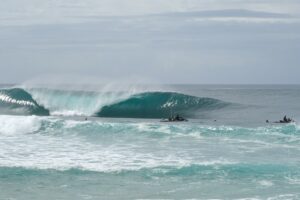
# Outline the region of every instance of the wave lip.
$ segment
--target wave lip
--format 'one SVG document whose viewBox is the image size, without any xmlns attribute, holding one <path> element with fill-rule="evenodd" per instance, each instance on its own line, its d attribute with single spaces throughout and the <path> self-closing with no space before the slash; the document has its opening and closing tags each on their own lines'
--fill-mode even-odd
<svg viewBox="0 0 300 200">
<path fill-rule="evenodd" d="M 33 115 L 49 115 L 49 111 L 42 106 L 39 105 L 32 97 L 29 93 L 22 89 L 18 88 L 14 88 L 10 89 L 1 89 L 0 92 L 0 114 L 12 114 Z"/>
<path fill-rule="evenodd" d="M 213 98 L 203 98 L 172 92 L 147 92 L 135 94 L 124 92 L 125 93 L 111 92 L 96 92 L 74 91 L 51 90 L 45 89 L 29 89 L 13 88 L 11 89 L 0 89 L 0 114 L 34 115 L 57 115 L 70 116 L 77 115 L 103 117 L 122 118 L 166 118 L 177 113 L 185 117 L 193 118 L 197 116 L 197 111 L 199 110 L 203 111 L 219 109 L 230 104 Z"/>
<path fill-rule="evenodd" d="M 145 92 L 147 93 L 136 94 L 125 100 L 109 105 L 102 107 L 100 111 L 96 113 L 96 116 L 101 117 L 107 117 L 140 118 L 165 118 L 171 115 L 178 113 L 186 117 L 191 117 L 195 115 L 193 111 L 202 110 L 208 110 L 219 109 L 224 107 L 229 104 L 219 100 L 211 98 L 202 98 L 183 94 L 172 92 Z"/>
</svg>

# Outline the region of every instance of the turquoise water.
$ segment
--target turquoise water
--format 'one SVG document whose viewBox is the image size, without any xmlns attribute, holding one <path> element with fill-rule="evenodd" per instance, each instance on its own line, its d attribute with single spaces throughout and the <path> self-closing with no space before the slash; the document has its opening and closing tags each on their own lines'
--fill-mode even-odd
<svg viewBox="0 0 300 200">
<path fill-rule="evenodd" d="M 297 120 L 300 115 L 299 103 L 300 97 L 300 86 L 215 86 L 177 85 L 163 89 L 147 90 L 135 92 L 122 91 L 76 90 L 61 89 L 13 87 L 1 86 L 0 95 L 0 199 L 270 199 L 300 199 L 300 127 L 297 123 L 287 124 L 266 124 L 265 120 L 278 120 L 285 114 Z M 189 122 L 177 123 L 164 123 L 159 121 L 170 113 L 179 113 L 189 118 Z"/>
</svg>

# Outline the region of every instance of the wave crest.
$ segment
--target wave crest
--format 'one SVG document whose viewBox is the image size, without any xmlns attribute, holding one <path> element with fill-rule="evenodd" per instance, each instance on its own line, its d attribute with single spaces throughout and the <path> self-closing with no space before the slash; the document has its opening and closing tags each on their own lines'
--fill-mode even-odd
<svg viewBox="0 0 300 200">
<path fill-rule="evenodd" d="M 26 114 L 33 115 L 31 114 L 38 115 L 49 115 L 49 111 L 42 106 L 39 105 L 32 97 L 29 93 L 22 89 L 18 88 L 14 88 L 12 89 L 1 89 L 0 92 L 0 105 L 1 111 L 0 109 L 0 114 L 23 114 L 28 115 Z"/>
<path fill-rule="evenodd" d="M 194 112 L 198 110 L 208 110 L 219 109 L 224 107 L 229 104 L 219 100 L 211 98 L 202 98 L 183 94 L 171 92 L 147 92 L 135 95 L 134 95 L 127 99 L 113 104 L 102 107 L 100 111 L 95 115 L 102 117 L 110 117 L 149 118 L 161 118 L 168 117 L 174 114 L 179 113 L 184 116 L 188 117 L 195 116 Z"/>
<path fill-rule="evenodd" d="M 172 92 L 146 92 L 137 94 L 129 92 L 105 92 L 71 91 L 44 89 L 28 89 L 14 88 L 12 89 L 4 89 L 0 90 L 0 114 L 43 115 L 54 115 L 73 116 L 77 115 L 102 117 L 123 118 L 165 118 L 177 113 L 186 117 L 192 117 L 197 116 L 197 111 L 199 110 L 204 111 L 218 109 L 220 109 L 230 104 L 213 98 L 203 98 Z"/>
</svg>

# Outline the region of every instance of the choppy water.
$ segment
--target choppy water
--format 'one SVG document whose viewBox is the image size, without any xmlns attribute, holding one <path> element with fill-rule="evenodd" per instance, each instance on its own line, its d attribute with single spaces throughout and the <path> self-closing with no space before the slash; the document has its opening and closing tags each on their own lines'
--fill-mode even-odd
<svg viewBox="0 0 300 200">
<path fill-rule="evenodd" d="M 166 90 L 124 91 L 82 91 L 1 86 L 0 95 L 0 199 L 271 199 L 300 199 L 300 127 L 297 123 L 287 124 L 266 124 L 265 120 L 277 120 L 286 114 L 297 120 L 300 116 L 300 86 L 197 86 L 177 85 Z M 189 118 L 189 122 L 175 123 L 160 123 L 160 118 L 166 117 L 171 113 L 179 113 Z"/>
</svg>

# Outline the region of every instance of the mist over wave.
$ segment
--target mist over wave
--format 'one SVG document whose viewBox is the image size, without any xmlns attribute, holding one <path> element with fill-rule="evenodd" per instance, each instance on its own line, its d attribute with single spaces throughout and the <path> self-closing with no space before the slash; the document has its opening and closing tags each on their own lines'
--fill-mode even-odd
<svg viewBox="0 0 300 200">
<path fill-rule="evenodd" d="M 173 92 L 166 92 L 146 91 L 140 92 L 134 91 L 87 91 L 65 90 L 42 88 L 14 88 L 10 89 L 0 89 L 0 105 L 2 108 L 1 113 L 31 115 L 48 115 L 77 116 L 75 115 L 84 116 L 113 117 L 132 118 L 165 118 L 178 113 L 186 117 L 191 117 L 196 116 L 197 111 L 202 110 L 211 110 L 223 108 L 230 104 L 220 100 L 209 98 L 204 98 Z"/>
</svg>

